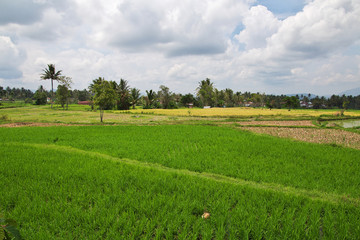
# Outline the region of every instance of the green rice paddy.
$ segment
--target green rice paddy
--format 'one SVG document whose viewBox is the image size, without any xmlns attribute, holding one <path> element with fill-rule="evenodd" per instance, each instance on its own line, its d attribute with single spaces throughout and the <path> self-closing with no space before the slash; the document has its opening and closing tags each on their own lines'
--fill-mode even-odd
<svg viewBox="0 0 360 240">
<path fill-rule="evenodd" d="M 360 235 L 360 174 L 360 150 L 328 145 L 313 144 L 266 136 L 262 136 L 226 127 L 191 125 L 132 126 L 83 126 L 0 128 L 0 187 L 2 191 L 0 198 L 0 211 L 18 222 L 21 234 L 27 239 L 246 239 L 357 239 Z M 210 213 L 210 218 L 204 220 L 201 216 L 205 211 Z"/>
</svg>

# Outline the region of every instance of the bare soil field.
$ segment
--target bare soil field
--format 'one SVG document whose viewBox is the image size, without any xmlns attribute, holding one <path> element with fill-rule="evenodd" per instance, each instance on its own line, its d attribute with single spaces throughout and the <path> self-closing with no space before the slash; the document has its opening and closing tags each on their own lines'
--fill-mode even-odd
<svg viewBox="0 0 360 240">
<path fill-rule="evenodd" d="M 236 122 L 236 124 L 243 126 L 254 125 L 273 126 L 314 126 L 314 124 L 309 120 L 304 120 L 300 121 L 252 121 Z"/>
<path fill-rule="evenodd" d="M 326 129 L 304 128 L 300 128 L 262 127 L 241 127 L 241 129 L 245 129 L 255 133 L 266 134 L 278 137 L 286 138 L 290 138 L 302 141 L 317 143 L 326 144 L 335 144 L 356 149 L 360 149 L 360 134 L 355 133 L 337 129 Z"/>
</svg>

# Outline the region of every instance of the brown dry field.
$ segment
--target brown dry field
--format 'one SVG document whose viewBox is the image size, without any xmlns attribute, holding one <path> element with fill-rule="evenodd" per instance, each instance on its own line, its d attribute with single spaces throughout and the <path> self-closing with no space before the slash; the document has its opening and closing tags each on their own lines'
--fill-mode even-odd
<svg viewBox="0 0 360 240">
<path fill-rule="evenodd" d="M 33 122 L 35 123 L 27 122 L 19 122 L 17 123 L 12 123 L 0 124 L 0 127 L 7 127 L 11 128 L 16 127 L 43 127 L 60 126 L 78 126 L 81 124 L 71 124 L 53 123 L 39 123 Z"/>
<path fill-rule="evenodd" d="M 306 120 L 303 120 L 299 121 L 252 121 L 236 122 L 236 124 L 243 126 L 254 125 L 273 126 L 313 126 L 315 125 L 311 122 L 313 121 Z"/>
<path fill-rule="evenodd" d="M 326 144 L 335 144 L 356 149 L 360 149 L 360 134 L 343 130 L 337 129 L 327 129 L 305 128 L 297 128 L 275 127 L 241 127 L 241 129 L 249 130 L 249 131 L 261 134 L 266 134 L 278 137 L 285 138 L 289 138 L 308 142 Z"/>
</svg>

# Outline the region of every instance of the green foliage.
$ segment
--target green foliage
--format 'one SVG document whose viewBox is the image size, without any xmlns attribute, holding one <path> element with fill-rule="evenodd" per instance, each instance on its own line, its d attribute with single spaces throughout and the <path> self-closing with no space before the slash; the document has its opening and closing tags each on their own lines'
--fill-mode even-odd
<svg viewBox="0 0 360 240">
<path fill-rule="evenodd" d="M 47 95 L 45 91 L 41 85 L 38 90 L 35 93 L 33 98 L 35 101 L 35 105 L 45 105 L 47 102 Z"/>
<path fill-rule="evenodd" d="M 41 75 L 41 79 L 46 80 L 50 79 L 51 81 L 51 107 L 52 109 L 54 99 L 53 82 L 53 80 L 59 81 L 59 80 L 61 76 L 61 69 L 60 71 L 56 71 L 55 69 L 55 65 L 53 64 L 49 64 L 48 63 L 47 68 L 43 69 L 43 73 Z"/>
<path fill-rule="evenodd" d="M 58 85 L 58 88 L 56 93 L 56 97 L 57 101 L 61 106 L 63 108 L 65 108 L 65 105 L 68 101 L 69 95 L 69 91 L 67 87 L 68 86 L 62 85 Z"/>
<path fill-rule="evenodd" d="M 134 110 L 136 105 L 140 99 L 140 90 L 136 88 L 132 88 L 131 91 L 131 104 L 133 107 Z"/>
<path fill-rule="evenodd" d="M 189 103 L 196 104 L 196 100 L 194 96 L 193 95 L 189 93 L 190 94 L 187 94 L 181 97 L 181 104 L 186 107 Z"/>
<path fill-rule="evenodd" d="M 8 121 L 9 119 L 8 115 L 4 114 L 3 114 L 1 115 L 0 116 L 0 121 Z"/>
<path fill-rule="evenodd" d="M 95 105 L 98 105 L 100 110 L 100 121 L 103 122 L 103 118 L 104 110 L 110 108 L 114 105 L 116 93 L 111 83 L 103 78 L 99 77 L 98 79 L 93 80 L 93 82 L 90 86 L 90 90 L 94 93 L 94 101 Z"/>
<path fill-rule="evenodd" d="M 197 89 L 197 96 L 200 97 L 201 103 L 202 101 L 203 106 L 214 106 L 215 98 L 214 92 L 214 88 L 213 84 L 209 78 L 206 78 L 206 79 L 199 82 L 199 85 Z"/>
<path fill-rule="evenodd" d="M 146 94 L 147 94 L 145 98 L 145 104 L 143 108 L 145 109 L 158 108 L 156 105 L 156 97 L 157 99 L 156 93 L 152 90 L 146 90 Z"/>
<path fill-rule="evenodd" d="M 294 96 L 290 96 L 292 97 L 286 97 L 284 98 L 285 104 L 286 107 L 290 110 L 292 108 L 298 108 L 300 107 L 300 103 L 299 99 Z"/>
<path fill-rule="evenodd" d="M 31 98 L 27 98 L 23 101 L 26 103 L 32 104 L 33 102 Z"/>
<path fill-rule="evenodd" d="M 176 104 L 173 101 L 172 93 L 170 92 L 169 88 L 163 85 L 160 86 L 160 92 L 159 90 L 158 94 L 162 108 L 165 109 L 174 108 Z M 171 101 L 173 103 L 170 105 Z"/>
<path fill-rule="evenodd" d="M 17 228 L 17 224 L 14 220 L 10 219 L 5 219 L 1 214 L 0 216 L 0 240 L 21 240 L 22 238 L 20 233 L 18 229 Z"/>
<path fill-rule="evenodd" d="M 130 109 L 131 101 L 130 88 L 127 81 L 123 79 L 120 79 L 120 81 L 118 85 L 115 81 L 112 81 L 110 82 L 112 86 L 116 93 L 116 108 L 119 110 L 128 110 Z"/>
</svg>

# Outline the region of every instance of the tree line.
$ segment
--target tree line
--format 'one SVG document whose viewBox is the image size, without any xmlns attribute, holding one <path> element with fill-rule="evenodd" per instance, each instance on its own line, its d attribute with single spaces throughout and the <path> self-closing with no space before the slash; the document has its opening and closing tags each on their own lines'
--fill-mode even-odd
<svg viewBox="0 0 360 240">
<path fill-rule="evenodd" d="M 287 96 L 285 95 L 268 95 L 264 93 L 236 92 L 229 88 L 221 90 L 217 89 L 212 81 L 208 78 L 199 82 L 194 94 L 182 94 L 171 92 L 167 86 L 161 85 L 157 91 L 151 89 L 145 91 L 145 94 L 141 94 L 139 89 L 130 87 L 129 82 L 121 78 L 119 82 L 106 80 L 101 77 L 94 79 L 87 89 L 79 90 L 71 90 L 72 81 L 71 77 L 63 76 L 61 70 L 56 72 L 54 64 L 49 64 L 43 71 L 41 75 L 41 79 L 51 81 L 51 90 L 47 92 L 41 84 L 35 93 L 28 89 L 20 88 L 4 88 L 0 85 L 0 98 L 3 100 L 23 100 L 26 102 L 40 105 L 54 102 L 60 104 L 64 109 L 69 104 L 84 101 L 94 104 L 102 111 L 111 109 L 124 110 L 141 106 L 145 109 L 153 109 L 158 108 L 171 109 L 183 107 L 266 107 L 270 109 L 275 108 L 306 108 L 323 109 L 328 108 L 351 109 L 360 109 L 360 95 L 357 96 L 333 95 L 329 98 L 314 96 L 310 94 L 306 95 Z M 53 80 L 59 83 L 55 93 L 53 89 Z"/>
</svg>

